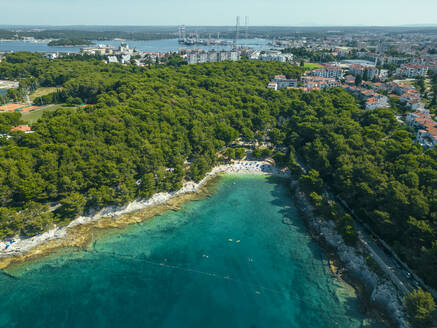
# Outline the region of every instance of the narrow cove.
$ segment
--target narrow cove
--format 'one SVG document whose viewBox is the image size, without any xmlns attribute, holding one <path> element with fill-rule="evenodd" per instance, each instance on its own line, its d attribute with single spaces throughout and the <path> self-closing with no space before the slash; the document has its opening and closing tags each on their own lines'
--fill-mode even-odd
<svg viewBox="0 0 437 328">
<path fill-rule="evenodd" d="M 272 177 L 248 175 L 225 175 L 216 183 L 212 196 L 203 200 L 188 202 L 178 211 L 169 211 L 152 219 L 100 237 L 93 244 L 88 251 L 68 252 L 20 265 L 10 272 L 18 279 L 0 275 L 0 326 L 17 327 L 139 327 L 291 327 L 296 328 L 319 327 L 386 327 L 373 321 L 359 311 L 359 303 L 352 288 L 339 282 L 330 272 L 325 254 L 309 235 L 293 203 L 288 187 L 288 181 Z"/>
</svg>

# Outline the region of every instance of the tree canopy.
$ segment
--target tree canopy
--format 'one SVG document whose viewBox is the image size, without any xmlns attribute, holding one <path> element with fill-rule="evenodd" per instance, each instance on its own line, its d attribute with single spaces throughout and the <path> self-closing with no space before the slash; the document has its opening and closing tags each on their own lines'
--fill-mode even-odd
<svg viewBox="0 0 437 328">
<path fill-rule="evenodd" d="M 397 122 L 392 109 L 363 110 L 349 94 L 340 89 L 306 92 L 298 90 L 273 90 L 265 88 L 268 81 L 278 73 L 297 78 L 302 72 L 300 67 L 284 63 L 251 61 L 208 63 L 197 65 L 157 65 L 143 68 L 132 65 L 105 64 L 100 61 L 69 58 L 49 60 L 37 54 L 17 53 L 8 55 L 0 65 L 0 79 L 19 78 L 22 85 L 63 86 L 53 96 L 53 100 L 88 103 L 86 108 L 62 108 L 53 112 L 47 112 L 32 126 L 33 134 L 14 132 L 9 139 L 3 138 L 0 150 L 0 237 L 23 233 L 43 231 L 53 223 L 65 223 L 89 208 L 115 204 L 123 204 L 137 197 L 150 197 L 154 192 L 177 190 L 185 179 L 198 180 L 221 159 L 217 154 L 236 139 L 270 141 L 276 150 L 273 157 L 289 165 L 294 173 L 296 156 L 311 168 L 299 181 L 316 192 L 325 184 L 349 204 L 358 216 L 367 223 L 385 240 L 432 286 L 437 286 L 437 186 L 437 149 L 425 150 L 412 141 L 411 133 Z M 44 224 L 16 217 L 35 202 L 43 206 L 58 202 L 62 206 L 47 217 Z M 7 133 L 20 119 L 14 114 L 1 114 L 0 119 L 0 132 Z M 355 238 L 350 230 L 350 217 L 343 216 L 338 221 L 351 244 Z M 238 158 L 244 154 L 235 150 L 227 156 Z M 285 147 L 288 154 L 276 151 Z"/>
</svg>

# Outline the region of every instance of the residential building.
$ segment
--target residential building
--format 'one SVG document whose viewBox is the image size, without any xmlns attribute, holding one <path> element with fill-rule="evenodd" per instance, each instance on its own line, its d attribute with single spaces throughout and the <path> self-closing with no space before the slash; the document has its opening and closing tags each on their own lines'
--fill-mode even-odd
<svg viewBox="0 0 437 328">
<path fill-rule="evenodd" d="M 229 52 L 229 60 L 234 61 L 238 61 L 240 58 L 240 53 L 237 51 L 233 51 Z"/>
<path fill-rule="evenodd" d="M 218 56 L 217 52 L 213 51 L 209 51 L 207 55 L 208 57 L 208 62 L 217 62 L 218 60 Z"/>
<path fill-rule="evenodd" d="M 194 64 L 210 62 L 224 61 L 229 60 L 234 61 L 238 61 L 240 58 L 240 51 L 222 51 L 218 52 L 214 51 L 205 52 L 200 50 L 196 51 L 189 52 L 186 56 L 188 64 Z"/>
<path fill-rule="evenodd" d="M 295 79 L 287 79 L 286 76 L 282 75 L 276 75 L 271 81 L 268 85 L 267 87 L 275 90 L 287 88 L 292 87 L 297 87 L 297 80 Z"/>
<path fill-rule="evenodd" d="M 351 84 L 349 85 L 355 84 L 355 80 L 356 80 L 354 76 L 352 75 L 346 75 L 345 78 L 345 83 L 347 84 Z"/>
<path fill-rule="evenodd" d="M 50 59 L 54 59 L 58 58 L 58 53 L 48 53 L 44 55 L 46 58 Z"/>
<path fill-rule="evenodd" d="M 342 76 L 342 72 L 343 72 L 342 68 L 334 66 L 328 65 L 327 64 L 324 68 L 312 70 L 309 74 L 309 75 L 314 76 L 316 76 L 328 78 L 335 78 L 340 79 Z"/>
<path fill-rule="evenodd" d="M 226 51 L 222 51 L 220 52 L 219 52 L 218 56 L 218 60 L 221 61 L 225 61 L 229 59 L 228 52 Z"/>
<path fill-rule="evenodd" d="M 437 146 L 437 122 L 432 119 L 428 110 L 423 110 L 407 114 L 406 121 L 407 124 L 413 127 L 417 130 L 416 140 L 425 148 L 431 148 Z"/>
<path fill-rule="evenodd" d="M 381 95 L 376 95 L 376 96 L 368 98 L 365 103 L 365 109 L 368 110 L 372 110 L 378 108 L 390 108 L 390 104 L 388 100 L 388 97 Z"/>
<path fill-rule="evenodd" d="M 364 106 L 366 110 L 372 110 L 378 108 L 387 108 L 391 107 L 387 96 L 376 93 L 374 90 L 365 89 L 354 86 L 344 86 L 344 89 L 356 97 L 364 101 Z"/>
<path fill-rule="evenodd" d="M 108 56 L 108 63 L 119 63 L 117 57 L 115 56 Z"/>
<path fill-rule="evenodd" d="M 267 86 L 268 89 L 271 89 L 278 90 L 278 84 L 275 82 L 269 82 Z"/>
<path fill-rule="evenodd" d="M 367 80 L 372 80 L 378 77 L 379 70 L 374 66 L 366 66 L 359 64 L 353 64 L 349 66 L 349 70 L 350 74 L 354 76 L 359 76 L 364 77 L 366 73 L 367 75 Z"/>
<path fill-rule="evenodd" d="M 314 77 L 310 76 L 303 76 L 301 80 L 302 83 L 304 88 L 311 89 L 324 89 L 329 88 L 338 87 L 342 84 L 338 81 L 334 78 L 318 77 L 319 76 Z"/>
<path fill-rule="evenodd" d="M 197 53 L 190 53 L 189 55 L 188 53 L 187 60 L 188 64 L 197 64 L 198 62 L 198 58 Z"/>
<path fill-rule="evenodd" d="M 293 54 L 283 54 L 279 51 L 264 51 L 263 53 L 259 53 L 258 55 L 255 53 L 248 57 L 251 59 L 254 59 L 266 61 L 271 61 L 288 62 L 292 62 L 294 57 L 293 58 Z"/>
<path fill-rule="evenodd" d="M 396 75 L 399 76 L 404 76 L 408 78 L 414 78 L 419 76 L 421 77 L 425 77 L 428 70 L 428 66 L 424 65 L 416 64 L 402 64 L 401 67 L 396 70 Z"/>
<path fill-rule="evenodd" d="M 13 128 L 12 127 L 10 131 L 14 132 L 15 131 L 20 131 L 26 133 L 31 133 L 35 131 L 32 131 L 30 127 L 27 125 L 21 125 L 17 126 Z"/>
<path fill-rule="evenodd" d="M 208 54 L 206 53 L 198 53 L 198 58 L 197 62 L 200 63 L 204 63 L 208 62 Z"/>
<path fill-rule="evenodd" d="M 126 64 L 130 63 L 131 57 L 131 55 L 129 54 L 124 54 L 122 55 L 121 56 L 121 62 L 122 64 Z"/>
</svg>

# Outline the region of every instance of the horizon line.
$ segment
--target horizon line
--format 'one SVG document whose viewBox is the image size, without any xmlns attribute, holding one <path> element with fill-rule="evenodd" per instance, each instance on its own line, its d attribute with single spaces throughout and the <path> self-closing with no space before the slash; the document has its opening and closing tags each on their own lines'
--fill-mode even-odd
<svg viewBox="0 0 437 328">
<path fill-rule="evenodd" d="M 0 27 L 64 27 L 130 27 L 173 27 L 183 25 L 191 27 L 235 27 L 235 25 L 192 25 L 186 24 L 164 25 L 148 25 L 126 24 L 119 24 L 114 25 L 108 24 L 75 24 L 61 25 L 53 24 L 55 25 L 47 24 L 0 24 Z M 414 24 L 380 25 L 249 25 L 249 27 L 282 27 L 286 28 L 305 27 L 315 27 L 319 28 L 326 27 L 338 27 L 342 28 L 349 27 L 370 27 L 374 28 L 379 27 L 412 27 L 410 28 L 418 27 L 437 27 L 436 23 L 425 24 Z"/>
</svg>

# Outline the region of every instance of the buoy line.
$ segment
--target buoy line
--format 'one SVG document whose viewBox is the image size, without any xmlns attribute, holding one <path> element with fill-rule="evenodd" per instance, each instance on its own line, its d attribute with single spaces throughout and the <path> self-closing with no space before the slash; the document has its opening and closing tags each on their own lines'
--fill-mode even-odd
<svg viewBox="0 0 437 328">
<path fill-rule="evenodd" d="M 157 267 L 161 267 L 166 268 L 199 274 L 209 277 L 219 279 L 231 281 L 239 284 L 248 286 L 254 289 L 256 295 L 261 295 L 260 290 L 267 291 L 279 295 L 293 299 L 302 303 L 321 313 L 329 315 L 331 317 L 335 317 L 343 319 L 346 318 L 350 321 L 353 319 L 343 314 L 337 313 L 328 313 L 322 308 L 318 306 L 313 303 L 291 294 L 287 293 L 282 290 L 273 289 L 271 288 L 257 285 L 237 279 L 231 277 L 227 275 L 224 276 L 220 274 L 203 271 L 185 267 L 170 264 L 163 262 L 157 262 L 134 256 L 120 254 L 108 252 L 94 250 L 90 250 L 89 253 L 119 258 L 129 260 L 146 263 Z"/>
</svg>

